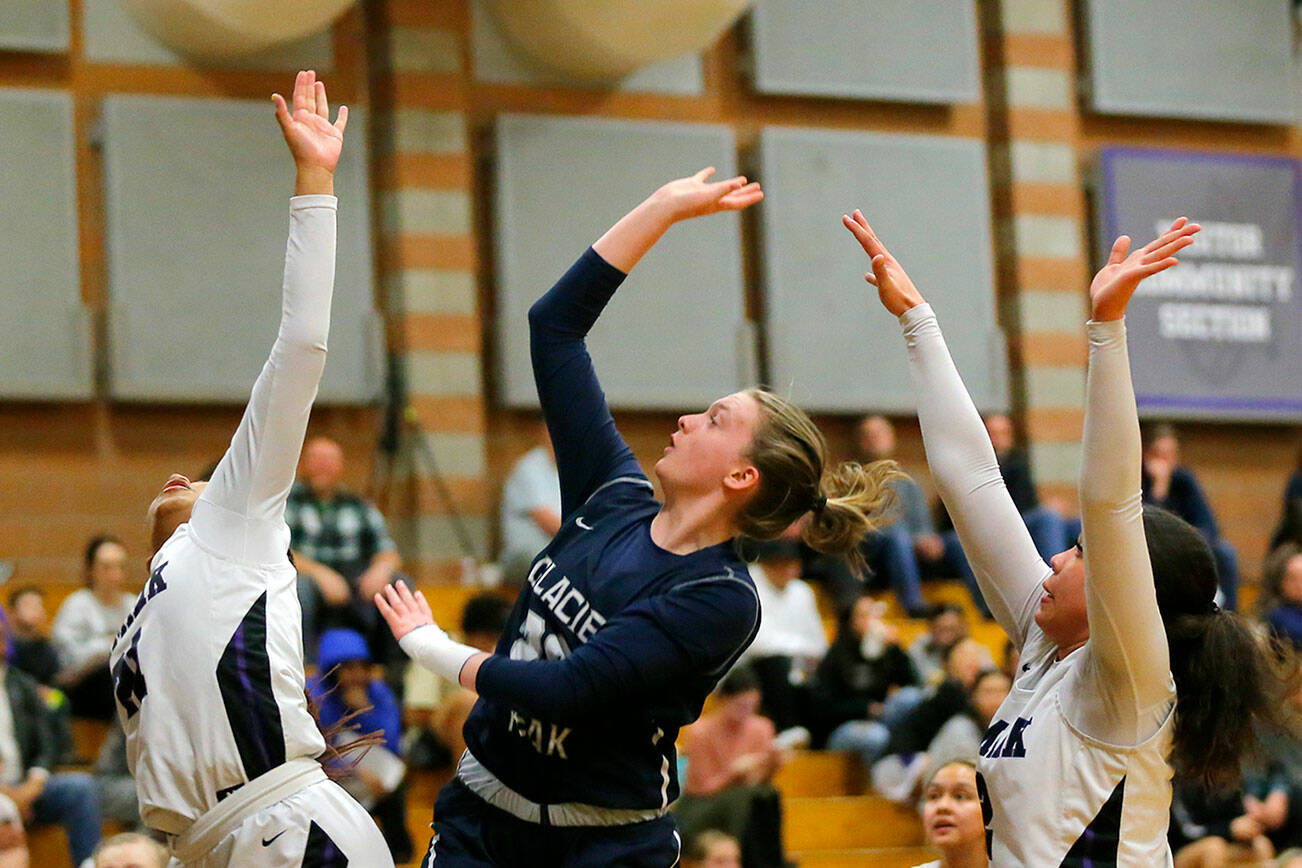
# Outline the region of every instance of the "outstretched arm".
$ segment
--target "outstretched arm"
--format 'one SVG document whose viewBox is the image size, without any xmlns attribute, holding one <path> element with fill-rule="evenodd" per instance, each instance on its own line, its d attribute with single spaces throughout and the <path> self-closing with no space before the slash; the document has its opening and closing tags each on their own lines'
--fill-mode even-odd
<svg viewBox="0 0 1302 868">
<path fill-rule="evenodd" d="M 1091 666 L 1084 670 L 1095 682 L 1072 694 L 1085 694 L 1073 721 L 1096 738 L 1132 743 L 1151 734 L 1144 712 L 1163 712 L 1171 696 L 1168 650 L 1143 529 L 1141 487 L 1142 446 L 1128 359 L 1124 315 L 1128 302 L 1142 279 L 1177 264 L 1174 255 L 1189 244 L 1200 227 L 1180 217 L 1168 232 L 1128 256 L 1130 239 L 1122 235 L 1113 246 L 1107 265 L 1096 275 L 1090 287 L 1092 319 L 1088 325 L 1089 361 L 1080 487 Z"/>
<path fill-rule="evenodd" d="M 1040 557 L 1002 479 L 989 436 L 951 358 L 934 313 L 893 256 L 886 249 L 858 210 L 842 220 L 870 257 L 873 270 L 864 277 L 877 288 L 882 304 L 901 320 L 908 348 L 911 375 L 917 398 L 919 420 L 929 467 L 991 612 L 1019 649 L 1024 643 L 1033 615 L 1037 588 L 1051 571 Z"/>
<path fill-rule="evenodd" d="M 281 523 L 311 407 L 324 368 L 334 276 L 336 199 L 333 195 L 333 176 L 341 151 L 348 109 L 340 108 L 337 121 L 331 124 L 324 85 L 310 72 L 300 72 L 294 85 L 292 113 L 279 93 L 273 96 L 277 119 L 296 166 L 295 196 L 291 201 L 291 220 L 282 291 L 282 313 L 277 338 L 253 389 L 243 418 L 200 501 L 218 511 L 197 508 L 192 521 L 212 532 L 244 530 L 246 521 Z"/>
<path fill-rule="evenodd" d="M 616 429 L 583 340 L 627 273 L 672 225 L 682 220 L 726 210 L 738 210 L 759 201 L 763 195 L 758 184 L 739 177 L 716 183 L 706 181 L 714 169 L 706 169 L 689 178 L 678 179 L 663 186 L 612 226 L 529 311 L 531 354 L 536 385 L 553 446 L 562 493 L 562 516 L 567 516 L 598 487 L 616 476 L 640 474 L 632 453 Z"/>
</svg>

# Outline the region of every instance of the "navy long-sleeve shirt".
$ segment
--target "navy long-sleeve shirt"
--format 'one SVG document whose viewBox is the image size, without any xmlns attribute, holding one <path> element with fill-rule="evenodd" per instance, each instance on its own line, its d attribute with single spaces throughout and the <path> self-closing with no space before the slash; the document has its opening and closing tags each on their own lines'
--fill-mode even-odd
<svg viewBox="0 0 1302 868">
<path fill-rule="evenodd" d="M 583 339 L 625 276 L 590 249 L 530 311 L 532 361 L 540 400 L 553 444 L 562 491 L 563 525 L 549 545 L 537 556 L 494 655 L 481 664 L 476 682 L 480 697 L 464 729 L 468 749 L 489 771 L 522 795 L 540 803 L 577 802 L 611 808 L 659 809 L 678 797 L 674 743 L 680 727 L 697 718 L 707 695 L 755 636 L 759 621 L 759 600 L 745 566 L 727 542 L 680 556 L 660 548 L 650 537 L 651 522 L 661 505 L 613 422 Z"/>
</svg>

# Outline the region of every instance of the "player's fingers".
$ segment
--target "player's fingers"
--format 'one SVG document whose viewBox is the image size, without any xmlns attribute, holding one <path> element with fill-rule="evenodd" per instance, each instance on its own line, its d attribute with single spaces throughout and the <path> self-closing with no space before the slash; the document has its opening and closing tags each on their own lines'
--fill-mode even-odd
<svg viewBox="0 0 1302 868">
<path fill-rule="evenodd" d="M 382 593 L 377 592 L 374 596 L 375 603 L 382 616 L 391 626 L 397 615 L 385 599 Z"/>
<path fill-rule="evenodd" d="M 432 610 L 427 599 L 422 591 L 417 591 L 415 597 L 420 613 L 432 622 L 434 621 Z"/>
<path fill-rule="evenodd" d="M 1124 259 L 1129 248 L 1131 239 L 1126 235 L 1122 235 L 1117 238 L 1112 246 L 1108 261 L 1108 265 L 1114 265 L 1119 263 Z"/>
<path fill-rule="evenodd" d="M 328 120 L 329 116 L 329 111 L 325 85 L 323 82 L 317 81 L 314 87 L 314 93 L 315 111 L 318 116 Z"/>
<path fill-rule="evenodd" d="M 283 130 L 287 129 L 290 122 L 290 117 L 288 109 L 284 99 L 279 93 L 273 93 L 272 100 L 275 107 L 275 115 L 277 121 Z"/>
<path fill-rule="evenodd" d="M 393 585 L 389 585 L 384 588 L 384 595 L 388 605 L 392 608 L 395 613 L 404 613 L 407 608 L 406 604 L 402 599 Z"/>
<path fill-rule="evenodd" d="M 1187 236 L 1180 236 L 1149 252 L 1142 258 L 1145 264 L 1158 261 L 1169 257 L 1193 243 L 1195 238 Z"/>
<path fill-rule="evenodd" d="M 709 166 L 698 171 L 692 176 L 693 180 L 704 183 L 710 176 L 714 174 L 716 170 L 714 166 Z"/>
<path fill-rule="evenodd" d="M 410 608 L 418 608 L 411 591 L 404 580 L 400 579 L 395 584 L 397 588 L 397 592 L 404 604 Z"/>
<path fill-rule="evenodd" d="M 292 110 L 296 112 L 301 109 L 306 109 L 309 104 L 310 87 L 307 71 L 299 71 L 296 77 L 294 90 L 292 100 Z"/>
<path fill-rule="evenodd" d="M 868 272 L 864 274 L 864 278 L 871 286 L 878 287 L 878 282 L 876 276 L 872 272 Z"/>
<path fill-rule="evenodd" d="M 342 104 L 339 108 L 337 118 L 334 124 L 335 128 L 342 134 L 346 128 L 349 114 L 348 106 Z"/>
</svg>

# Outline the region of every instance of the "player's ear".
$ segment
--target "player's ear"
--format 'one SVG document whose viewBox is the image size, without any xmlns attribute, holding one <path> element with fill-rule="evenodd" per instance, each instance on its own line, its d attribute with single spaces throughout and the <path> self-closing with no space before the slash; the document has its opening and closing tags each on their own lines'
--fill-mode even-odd
<svg viewBox="0 0 1302 868">
<path fill-rule="evenodd" d="M 759 473 L 752 463 L 744 463 L 733 468 L 724 478 L 724 485 L 727 490 L 739 493 L 756 490 L 759 483 Z"/>
</svg>

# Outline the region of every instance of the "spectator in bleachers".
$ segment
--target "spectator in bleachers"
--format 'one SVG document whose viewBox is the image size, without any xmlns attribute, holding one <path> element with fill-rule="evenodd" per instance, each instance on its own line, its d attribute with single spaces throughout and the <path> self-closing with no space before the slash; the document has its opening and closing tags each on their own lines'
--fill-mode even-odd
<svg viewBox="0 0 1302 868">
<path fill-rule="evenodd" d="M 1280 521 L 1272 535 L 1268 555 L 1283 545 L 1290 542 L 1302 547 L 1302 446 L 1299 446 L 1296 465 L 1285 486 Z"/>
<path fill-rule="evenodd" d="M 435 767 L 459 759 L 466 747 L 462 730 L 477 697 L 474 692 L 459 685 L 444 681 L 427 668 L 412 661 L 407 670 L 404 709 L 408 731 L 403 743 L 410 763 L 424 767 Z M 494 593 L 486 592 L 475 595 L 465 602 L 460 621 L 461 641 L 489 654 L 496 648 L 511 608 L 510 601 Z"/>
<path fill-rule="evenodd" d="M 960 604 L 946 601 L 933 607 L 928 615 L 926 632 L 917 637 L 907 651 L 921 683 L 927 684 L 944 677 L 945 662 L 952 648 L 970 635 L 966 612 Z M 994 663 L 985 647 L 979 646 L 984 655 L 983 664 L 992 667 Z"/>
<path fill-rule="evenodd" d="M 781 838 L 781 800 L 772 780 L 782 762 L 772 722 L 758 713 L 760 699 L 759 682 L 751 671 L 743 666 L 734 668 L 718 686 L 716 708 L 682 731 L 682 757 L 687 765 L 682 797 L 672 806 L 683 837 L 689 841 L 706 829 L 719 829 L 733 836 L 741 843 L 742 863 L 748 868 L 783 868 L 785 862 Z"/>
<path fill-rule="evenodd" d="M 706 829 L 688 840 L 682 851 L 682 868 L 742 868 L 740 843 L 733 836 L 715 829 Z"/>
<path fill-rule="evenodd" d="M 52 638 L 60 663 L 59 683 L 67 695 L 75 716 L 109 720 L 115 716 L 108 660 L 112 645 L 119 629 L 135 602 L 135 597 L 124 589 L 127 565 L 127 552 L 119 540 L 106 534 L 91 538 L 85 549 L 83 561 L 83 577 L 87 587 L 76 590 L 65 599 L 56 616 L 52 628 Z"/>
<path fill-rule="evenodd" d="M 1264 864 L 1274 857 L 1274 849 L 1261 822 L 1245 813 L 1243 789 L 1209 789 L 1200 782 L 1187 780 L 1177 774 L 1172 783 L 1173 791 L 1168 836 L 1176 868 L 1220 868 L 1227 865 Z"/>
<path fill-rule="evenodd" d="M 741 658 L 760 679 L 763 711 L 780 731 L 799 725 L 803 716 L 801 695 L 805 684 L 828 650 L 828 643 L 812 588 L 800 578 L 802 563 L 799 545 L 795 541 L 779 540 L 748 543 L 742 555 L 751 562 L 749 570 L 760 600 L 761 622 L 755 639 Z"/>
<path fill-rule="evenodd" d="M 922 799 L 922 819 L 928 843 L 942 851 L 942 858 L 916 867 L 921 868 L 986 868 L 988 863 L 985 839 L 985 828 L 974 762 L 969 759 L 956 759 L 936 768 L 924 785 Z"/>
<path fill-rule="evenodd" d="M 1274 635 L 1291 644 L 1296 649 L 1302 649 L 1302 546 L 1289 542 L 1275 550 L 1268 558 L 1264 568 L 1258 603 L 1258 607 L 1263 619 Z"/>
<path fill-rule="evenodd" d="M 31 675 L 38 683 L 49 686 L 55 685 L 59 670 L 59 658 L 48 633 L 48 618 L 45 607 L 43 590 L 32 584 L 13 589 L 8 596 L 6 613 L 10 630 L 11 650 L 11 665 Z"/>
<path fill-rule="evenodd" d="M 304 619 L 304 643 L 307 659 L 314 660 L 321 630 L 331 627 L 350 627 L 364 634 L 381 663 L 401 658 L 372 601 L 375 594 L 392 581 L 402 562 L 379 509 L 343 486 L 344 460 L 340 445 L 326 437 L 315 437 L 305 444 L 299 466 L 299 476 L 288 497 L 285 518 L 291 532 L 291 547 L 299 578 L 298 591 Z"/>
<path fill-rule="evenodd" d="M 1160 506 L 1174 513 L 1196 528 L 1210 547 L 1215 557 L 1220 590 L 1224 607 L 1231 610 L 1237 610 L 1238 569 L 1236 551 L 1228 541 L 1221 537 L 1213 512 L 1202 488 L 1191 469 L 1179 463 L 1179 442 L 1174 429 L 1169 425 L 1159 425 L 1150 430 L 1143 456 L 1142 490 L 1144 502 Z"/>
<path fill-rule="evenodd" d="M 382 679 L 374 677 L 371 655 L 364 637 L 350 628 L 334 628 L 321 633 L 318 675 L 308 682 L 309 693 L 318 706 L 321 726 L 328 733 L 343 725 L 348 729 L 336 736 L 335 747 L 342 747 L 360 734 L 379 733 L 383 743 L 372 747 L 337 780 L 375 818 L 396 864 L 410 861 L 414 854 L 414 846 L 406 825 L 406 805 L 407 787 L 403 781 L 405 766 L 401 758 L 401 710 L 396 697 Z"/>
<path fill-rule="evenodd" d="M 900 646 L 896 629 L 883 620 L 884 605 L 865 593 L 855 604 L 815 674 L 811 687 L 810 729 L 814 732 L 816 741 L 825 736 L 828 749 L 854 751 L 867 758 L 884 750 L 890 731 L 881 719 L 886 709 L 885 703 L 892 688 L 917 685 L 917 675 L 907 654 Z"/>
<path fill-rule="evenodd" d="M 8 718 L 9 726 L 0 725 L 0 793 L 15 802 L 24 820 L 29 818 L 38 823 L 58 823 L 63 826 L 74 863 L 78 865 L 91 856 L 101 836 L 101 808 L 94 781 L 90 775 L 81 772 L 55 773 L 50 772 L 57 760 L 55 743 L 35 679 L 13 667 L 5 666 L 3 670 L 3 689 L 0 693 L 0 722 Z"/>
<path fill-rule="evenodd" d="M 1001 670 L 983 667 L 989 652 L 971 639 L 965 639 L 952 648 L 946 660 L 946 678 L 928 690 L 925 696 L 910 710 L 893 723 L 882 757 L 871 766 L 872 783 L 880 794 L 906 804 L 914 798 L 918 784 L 935 765 L 949 759 L 976 755 L 984 731 L 1010 690 L 1011 681 Z"/>
<path fill-rule="evenodd" d="M 28 868 L 30 860 L 25 832 L 19 807 L 8 796 L 0 795 L 0 868 Z"/>
<path fill-rule="evenodd" d="M 94 868 L 164 868 L 169 860 L 165 846 L 143 834 L 133 833 L 123 833 L 102 841 L 95 851 L 93 864 Z"/>
<path fill-rule="evenodd" d="M 119 722 L 115 720 L 106 735 L 94 764 L 93 773 L 104 819 L 118 823 L 128 829 L 145 829 L 140 816 L 135 780 L 130 771 L 127 755 L 125 734 Z"/>
<path fill-rule="evenodd" d="M 1279 730 L 1265 730 L 1260 734 L 1262 759 L 1245 777 L 1244 815 L 1258 823 L 1281 857 L 1280 862 L 1288 868 L 1302 867 L 1302 690 L 1296 690 L 1289 699 L 1283 717 L 1284 727 Z"/>
<path fill-rule="evenodd" d="M 870 584 L 877 587 L 875 580 L 894 589 L 899 603 L 911 617 L 923 617 L 926 606 L 921 594 L 920 562 L 939 565 L 945 557 L 944 543 L 934 529 L 926 497 L 918 483 L 905 473 L 889 483 L 897 497 L 893 521 L 869 533 L 862 544 L 865 559 L 872 573 Z M 857 430 L 858 458 L 865 463 L 894 458 L 896 443 L 894 428 L 885 416 L 873 415 L 860 420 Z"/>
<path fill-rule="evenodd" d="M 503 485 L 500 516 L 502 542 L 499 560 L 505 580 L 513 587 L 519 587 L 524 582 L 534 558 L 551 540 L 561 525 L 561 498 L 559 478 L 546 425 L 540 420 L 535 423 L 533 431 L 535 445 L 514 464 Z"/>
</svg>

